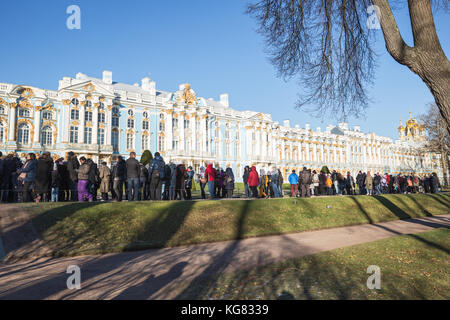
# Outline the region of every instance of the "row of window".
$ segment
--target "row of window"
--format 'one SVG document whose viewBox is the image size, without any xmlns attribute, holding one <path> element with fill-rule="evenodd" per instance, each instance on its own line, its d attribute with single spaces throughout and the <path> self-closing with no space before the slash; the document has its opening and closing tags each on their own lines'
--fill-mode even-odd
<svg viewBox="0 0 450 320">
<path fill-rule="evenodd" d="M 19 117 L 24 117 L 29 118 L 31 117 L 31 113 L 29 109 L 23 108 L 19 108 L 18 113 Z M 49 111 L 43 111 L 42 114 L 42 118 L 48 120 L 52 120 L 54 119 L 54 115 L 53 112 Z M 0 106 L 0 115 L 5 115 L 6 113 L 5 108 L 2 106 Z"/>
</svg>

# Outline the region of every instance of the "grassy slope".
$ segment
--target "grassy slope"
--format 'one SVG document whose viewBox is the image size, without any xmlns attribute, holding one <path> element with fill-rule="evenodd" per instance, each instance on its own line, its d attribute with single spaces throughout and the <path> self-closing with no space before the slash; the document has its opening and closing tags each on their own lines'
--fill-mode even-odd
<svg viewBox="0 0 450 320">
<path fill-rule="evenodd" d="M 355 197 L 328 197 L 296 200 L 286 199 L 247 201 L 151 202 L 136 202 L 96 204 L 83 203 L 67 204 L 61 203 L 31 204 L 21 206 L 34 215 L 33 223 L 43 237 L 54 250 L 56 255 L 74 255 L 113 252 L 211 242 L 257 236 L 305 231 L 407 218 L 449 213 L 450 195 L 393 195 L 378 197 L 359 196 Z"/>
<path fill-rule="evenodd" d="M 308 256 L 235 273 L 225 274 L 214 277 L 204 277 L 181 285 L 177 299 L 446 299 L 450 299 L 450 229 L 439 229 L 433 231 L 412 235 L 405 235 Z M 369 276 L 366 272 L 369 265 L 378 265 L 381 270 L 381 290 L 369 290 L 366 285 Z"/>
</svg>

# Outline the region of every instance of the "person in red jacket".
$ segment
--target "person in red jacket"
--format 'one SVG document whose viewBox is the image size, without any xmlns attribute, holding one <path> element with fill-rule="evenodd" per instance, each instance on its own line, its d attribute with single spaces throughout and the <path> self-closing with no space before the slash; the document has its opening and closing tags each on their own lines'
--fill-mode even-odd
<svg viewBox="0 0 450 320">
<path fill-rule="evenodd" d="M 252 192 L 252 194 L 253 198 L 257 198 L 258 196 L 257 186 L 259 185 L 259 177 L 255 166 L 252 166 L 251 169 L 248 180 L 248 184 Z"/>
<path fill-rule="evenodd" d="M 214 184 L 215 182 L 215 176 L 216 170 L 214 169 L 212 164 L 208 164 L 207 168 L 205 171 L 205 176 L 203 176 L 207 179 L 208 187 L 210 195 L 210 199 L 214 198 L 215 186 Z"/>
</svg>

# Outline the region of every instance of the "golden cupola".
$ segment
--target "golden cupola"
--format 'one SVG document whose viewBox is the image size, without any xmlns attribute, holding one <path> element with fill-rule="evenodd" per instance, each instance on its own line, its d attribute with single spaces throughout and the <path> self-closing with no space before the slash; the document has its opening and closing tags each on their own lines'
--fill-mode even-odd
<svg viewBox="0 0 450 320">
<path fill-rule="evenodd" d="M 410 117 L 408 121 L 406 122 L 406 126 L 403 126 L 402 122 L 400 122 L 400 126 L 398 127 L 399 135 L 401 140 L 416 141 L 424 141 L 425 139 L 425 127 L 421 124 L 419 123 L 415 117 L 413 117 L 411 111 L 410 113 Z"/>
</svg>

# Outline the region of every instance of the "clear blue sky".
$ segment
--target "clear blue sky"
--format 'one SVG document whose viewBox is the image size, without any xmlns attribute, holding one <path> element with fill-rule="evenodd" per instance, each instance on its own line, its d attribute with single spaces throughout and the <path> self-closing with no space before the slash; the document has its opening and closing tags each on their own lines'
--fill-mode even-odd
<svg viewBox="0 0 450 320">
<path fill-rule="evenodd" d="M 265 56 L 263 38 L 255 32 L 256 22 L 244 14 L 246 1 L 238 0 L 217 1 L 207 0 L 183 1 L 130 0 L 126 1 L 106 0 L 44 0 L 0 1 L 0 82 L 26 84 L 42 88 L 57 89 L 58 80 L 65 76 L 74 76 L 78 71 L 99 78 L 103 70 L 112 70 L 113 80 L 132 84 L 149 74 L 157 83 L 158 90 L 176 90 L 181 83 L 189 82 L 199 96 L 218 98 L 221 93 L 229 93 L 231 106 L 239 110 L 248 109 L 271 113 L 274 120 L 279 121 L 289 118 L 292 125 L 310 123 L 313 128 L 337 123 L 335 118 L 323 122 L 293 108 L 299 89 L 295 81 L 286 82 L 276 77 L 276 71 Z M 350 125 L 360 125 L 364 132 L 372 131 L 397 139 L 397 126 L 401 117 L 404 121 L 411 111 L 416 114 L 424 113 L 426 104 L 434 100 L 425 84 L 407 68 L 396 63 L 385 51 L 382 38 L 378 37 L 379 66 L 374 74 L 375 84 L 370 93 L 373 99 L 365 119 L 349 119 Z M 448 15 L 438 13 L 435 20 L 443 47 L 448 57 L 450 50 L 450 20 Z M 67 30 L 66 25 L 66 8 L 73 3 L 81 7 L 81 30 Z M 406 41 L 410 44 L 412 39 L 407 12 L 404 8 L 397 15 L 399 26 Z"/>
</svg>

